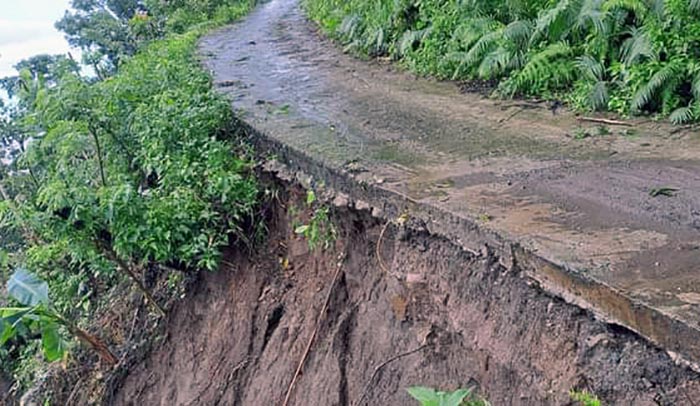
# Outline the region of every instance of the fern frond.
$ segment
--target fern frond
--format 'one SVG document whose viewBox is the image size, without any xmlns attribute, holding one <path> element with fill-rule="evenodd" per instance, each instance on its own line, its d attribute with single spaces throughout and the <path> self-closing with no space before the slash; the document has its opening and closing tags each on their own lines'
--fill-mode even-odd
<svg viewBox="0 0 700 406">
<path fill-rule="evenodd" d="M 675 66 L 671 64 L 667 64 L 653 75 L 648 82 L 638 89 L 631 101 L 631 107 L 633 111 L 638 112 L 649 103 L 652 99 L 673 77 L 675 73 Z"/>
<path fill-rule="evenodd" d="M 633 64 L 642 57 L 653 59 L 657 59 L 657 54 L 650 37 L 642 28 L 633 27 L 628 32 L 631 36 L 625 40 L 620 49 L 621 57 L 622 61 L 628 66 Z"/>
</svg>

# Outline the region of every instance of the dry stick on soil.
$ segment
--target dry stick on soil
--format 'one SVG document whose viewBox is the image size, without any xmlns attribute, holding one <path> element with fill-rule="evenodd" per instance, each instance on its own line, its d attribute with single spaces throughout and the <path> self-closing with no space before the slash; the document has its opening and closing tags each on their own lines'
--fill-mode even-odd
<svg viewBox="0 0 700 406">
<path fill-rule="evenodd" d="M 309 354 L 312 345 L 318 332 L 320 326 L 323 320 L 323 317 L 327 311 L 334 288 L 343 268 L 342 265 L 345 257 L 345 253 L 340 259 L 333 279 L 328 291 L 324 304 L 319 315 L 314 329 L 298 365 L 292 380 L 289 385 L 283 404 L 283 406 L 287 406 L 291 396 L 294 387 Z"/>
<path fill-rule="evenodd" d="M 352 406 L 360 406 L 362 402 L 365 398 L 368 392 L 371 385 L 379 371 L 387 365 L 399 359 L 413 354 L 420 351 L 429 346 L 428 344 L 424 344 L 419 347 L 415 349 L 397 355 L 392 357 L 378 365 L 374 370 L 372 374 L 366 384 L 360 397 Z"/>
<path fill-rule="evenodd" d="M 587 117 L 578 117 L 577 119 L 580 121 L 592 122 L 612 125 L 627 126 L 632 126 L 632 124 L 628 122 L 616 120 L 605 119 L 601 118 Z"/>
</svg>

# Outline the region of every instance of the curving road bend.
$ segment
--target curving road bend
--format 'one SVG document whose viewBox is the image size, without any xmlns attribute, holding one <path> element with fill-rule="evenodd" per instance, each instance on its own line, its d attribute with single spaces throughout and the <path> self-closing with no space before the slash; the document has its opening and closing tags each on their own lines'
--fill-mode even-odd
<svg viewBox="0 0 700 406">
<path fill-rule="evenodd" d="M 475 94 L 464 94 L 453 84 L 417 78 L 386 63 L 359 61 L 345 54 L 336 45 L 320 36 L 304 16 L 297 0 L 272 0 L 259 7 L 241 23 L 216 31 L 201 41 L 200 52 L 220 91 L 230 95 L 232 106 L 246 123 L 272 141 L 359 182 L 417 204 L 464 221 L 465 236 L 478 230 L 479 238 L 471 238 L 475 252 L 485 240 L 505 250 L 514 243 L 532 277 L 554 293 L 636 331 L 670 351 L 682 354 L 687 361 L 700 362 L 700 182 L 700 135 L 689 131 L 676 131 L 662 124 L 638 122 L 633 128 L 613 126 L 603 127 L 584 121 L 565 111 L 555 115 L 544 105 L 518 101 L 494 101 Z M 445 232 L 436 215 L 425 219 L 430 231 Z M 654 188 L 677 188 L 672 196 L 652 196 Z"/>
</svg>

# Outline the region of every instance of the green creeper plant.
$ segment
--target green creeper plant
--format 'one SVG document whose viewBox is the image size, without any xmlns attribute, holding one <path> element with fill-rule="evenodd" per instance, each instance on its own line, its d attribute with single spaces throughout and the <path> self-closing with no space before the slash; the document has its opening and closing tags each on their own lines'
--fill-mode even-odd
<svg viewBox="0 0 700 406">
<path fill-rule="evenodd" d="M 488 406 L 489 404 L 484 400 L 476 398 L 472 393 L 471 389 L 459 389 L 452 392 L 448 392 L 438 391 L 432 388 L 418 386 L 407 389 L 407 390 L 410 395 L 419 402 L 421 406 Z"/>
</svg>

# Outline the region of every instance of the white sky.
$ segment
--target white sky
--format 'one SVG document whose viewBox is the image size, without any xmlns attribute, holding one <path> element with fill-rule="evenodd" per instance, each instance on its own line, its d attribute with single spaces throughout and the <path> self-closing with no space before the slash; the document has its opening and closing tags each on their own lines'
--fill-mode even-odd
<svg viewBox="0 0 700 406">
<path fill-rule="evenodd" d="M 50 54 L 67 53 L 70 49 L 62 34 L 54 28 L 54 23 L 62 17 L 64 13 L 69 7 L 70 0 L 0 0 L 0 77 L 15 75 L 16 71 L 11 67 L 21 60 L 33 55 L 46 53 Z M 73 51 L 76 58 L 78 58 L 77 52 Z"/>
</svg>

